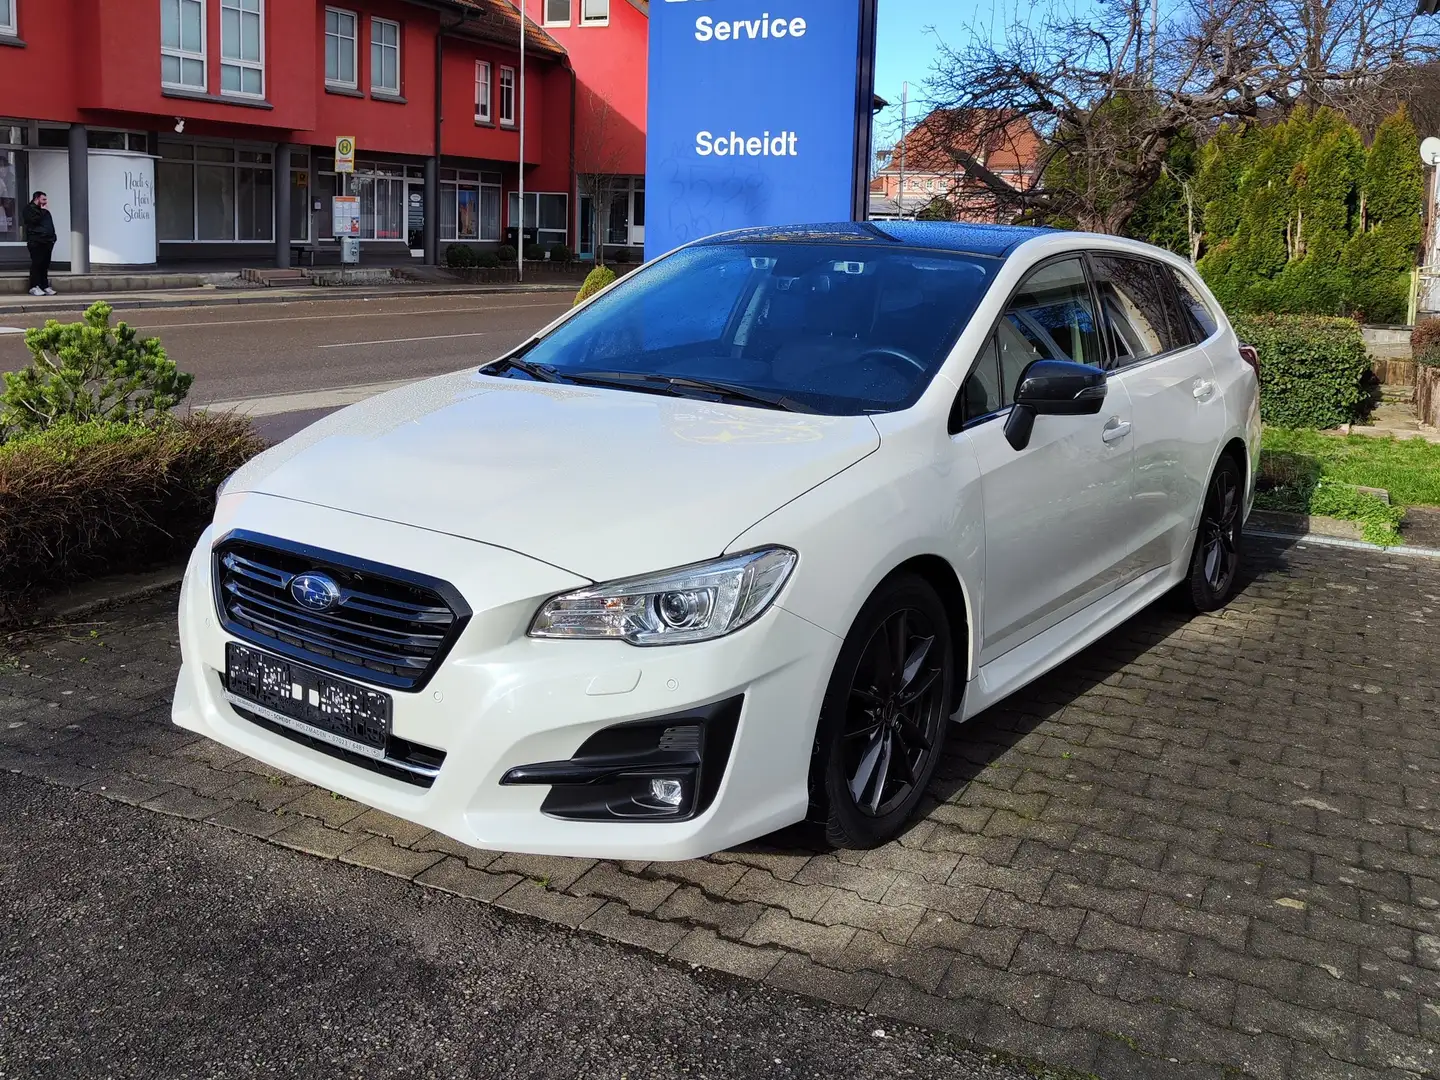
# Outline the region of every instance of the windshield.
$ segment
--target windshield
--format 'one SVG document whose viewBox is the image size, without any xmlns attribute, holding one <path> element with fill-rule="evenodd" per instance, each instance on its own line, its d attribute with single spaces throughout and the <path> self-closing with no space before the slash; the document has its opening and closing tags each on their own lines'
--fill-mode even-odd
<svg viewBox="0 0 1440 1080">
<path fill-rule="evenodd" d="M 512 377 L 557 379 L 835 415 L 895 411 L 917 401 L 947 356 L 1001 263 L 997 258 L 910 248 L 836 243 L 755 243 L 715 244 L 684 249 L 632 275 L 572 319 L 494 369 Z"/>
</svg>

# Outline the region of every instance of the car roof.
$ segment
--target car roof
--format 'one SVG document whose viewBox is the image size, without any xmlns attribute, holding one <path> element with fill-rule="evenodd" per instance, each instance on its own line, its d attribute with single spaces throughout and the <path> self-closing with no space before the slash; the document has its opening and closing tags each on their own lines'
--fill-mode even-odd
<svg viewBox="0 0 1440 1080">
<path fill-rule="evenodd" d="M 850 222 L 750 228 L 722 233 L 697 242 L 704 246 L 749 242 L 863 244 L 900 244 L 921 248 L 997 257 L 1006 257 L 1023 243 L 1039 237 L 1076 234 L 1049 228 L 945 222 L 886 221 L 882 222 Z"/>
</svg>

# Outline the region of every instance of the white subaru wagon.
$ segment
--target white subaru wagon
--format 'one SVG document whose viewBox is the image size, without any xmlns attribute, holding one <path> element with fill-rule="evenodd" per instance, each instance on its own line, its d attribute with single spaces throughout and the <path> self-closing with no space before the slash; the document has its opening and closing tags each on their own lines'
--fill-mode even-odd
<svg viewBox="0 0 1440 1080">
<path fill-rule="evenodd" d="M 1113 237 L 1005 227 L 902 223 L 745 230 L 692 243 L 638 269 L 499 359 L 351 405 L 255 458 L 227 481 L 186 572 L 180 603 L 181 669 L 172 713 L 176 723 L 286 772 L 477 847 L 651 861 L 699 857 L 809 818 L 835 846 L 872 847 L 897 835 L 922 798 L 952 729 L 1046 672 L 1173 589 L 1201 612 L 1220 608 L 1235 592 L 1259 449 L 1258 365 L 1191 266 L 1165 251 Z"/>
</svg>

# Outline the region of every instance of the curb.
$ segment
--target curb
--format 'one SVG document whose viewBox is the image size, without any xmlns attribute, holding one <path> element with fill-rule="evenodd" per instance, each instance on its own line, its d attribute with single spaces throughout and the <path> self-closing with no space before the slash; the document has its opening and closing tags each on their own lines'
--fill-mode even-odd
<svg viewBox="0 0 1440 1080">
<path fill-rule="evenodd" d="M 81 583 L 46 597 L 30 615 L 3 629 L 8 632 L 22 632 L 44 626 L 77 621 L 113 607 L 144 599 L 178 586 L 182 581 L 186 563 L 182 561 L 147 573 L 120 575 Z"/>
<path fill-rule="evenodd" d="M 301 303 L 321 301 L 481 295 L 511 295 L 573 293 L 578 286 L 546 284 L 529 286 L 429 287 L 402 287 L 382 291 L 345 287 L 314 287 L 315 296 L 299 296 L 291 294 L 272 296 L 261 295 L 225 296 L 226 290 L 217 290 L 204 297 L 168 299 L 155 298 L 125 299 L 123 295 L 112 298 L 93 296 L 70 305 L 17 303 L 9 304 L 0 301 L 0 316 L 67 311 L 85 308 L 102 298 L 115 310 L 169 309 L 231 305 Z"/>
<path fill-rule="evenodd" d="M 1440 559 L 1440 549 L 1400 545 L 1387 547 L 1360 540 L 1354 540 L 1316 533 L 1283 532 L 1245 529 L 1245 535 L 1258 538 L 1289 541 L 1323 547 L 1330 547 L 1371 552 L 1382 554 L 1435 559 Z"/>
</svg>

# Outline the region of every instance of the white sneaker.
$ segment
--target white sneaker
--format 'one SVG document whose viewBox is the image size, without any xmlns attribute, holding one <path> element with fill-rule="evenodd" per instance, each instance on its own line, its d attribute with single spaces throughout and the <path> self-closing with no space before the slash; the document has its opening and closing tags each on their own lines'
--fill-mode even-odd
<svg viewBox="0 0 1440 1080">
<path fill-rule="evenodd" d="M 43 291 L 44 295 L 51 296 L 56 295 L 56 291 L 52 288 L 45 288 Z"/>
<path fill-rule="evenodd" d="M 45 295 L 45 291 L 38 287 L 33 287 L 29 289 L 29 294 L 33 296 L 41 296 Z"/>
</svg>

